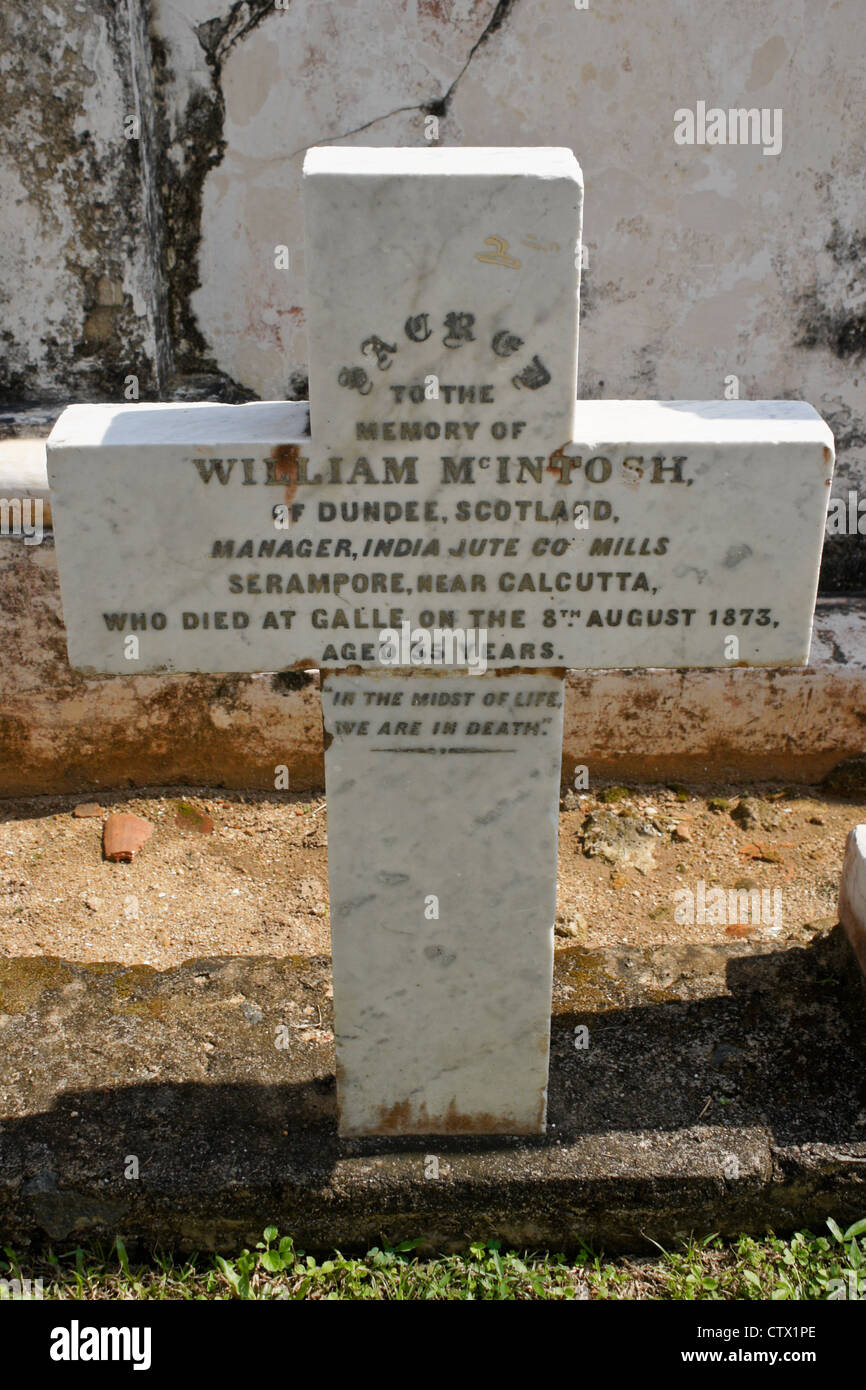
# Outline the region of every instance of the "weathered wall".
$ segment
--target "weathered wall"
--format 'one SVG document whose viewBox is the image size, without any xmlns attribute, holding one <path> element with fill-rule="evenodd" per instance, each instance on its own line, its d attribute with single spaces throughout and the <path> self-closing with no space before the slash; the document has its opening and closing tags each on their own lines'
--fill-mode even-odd
<svg viewBox="0 0 866 1390">
<path fill-rule="evenodd" d="M 858 0 L 689 1 L 590 0 L 582 11 L 570 0 L 377 0 L 361 5 L 293 0 L 90 0 L 55 0 L 0 21 L 7 93 L 2 98 L 4 200 L 0 209 L 0 273 L 8 288 L 0 379 L 8 399 L 118 398 L 124 375 L 141 363 L 143 394 L 302 397 L 307 392 L 300 164 L 311 142 L 421 144 L 427 115 L 438 115 L 440 144 L 565 144 L 576 150 L 585 172 L 588 263 L 584 276 L 580 391 L 594 396 L 720 397 L 732 375 L 744 397 L 807 397 L 824 413 L 838 439 L 837 495 L 866 490 L 864 211 L 866 108 L 861 91 L 866 12 Z M 749 145 L 678 145 L 673 112 L 701 101 L 710 106 L 782 109 L 782 145 L 776 156 Z M 824 591 L 866 592 L 866 536 L 827 541 Z M 142 112 L 141 139 L 124 140 L 121 115 L 131 107 Z M 289 247 L 290 270 L 274 269 L 277 245 Z"/>
<path fill-rule="evenodd" d="M 109 0 L 55 0 L 45 5 L 3 5 L 0 13 L 0 392 L 5 403 L 59 401 L 107 394 L 119 399 L 127 373 L 139 375 L 143 392 L 157 390 L 156 306 L 154 291 L 155 240 L 145 233 L 149 223 L 141 163 L 142 141 L 125 139 L 124 120 L 137 106 L 130 55 L 136 43 L 132 7 Z"/>
</svg>

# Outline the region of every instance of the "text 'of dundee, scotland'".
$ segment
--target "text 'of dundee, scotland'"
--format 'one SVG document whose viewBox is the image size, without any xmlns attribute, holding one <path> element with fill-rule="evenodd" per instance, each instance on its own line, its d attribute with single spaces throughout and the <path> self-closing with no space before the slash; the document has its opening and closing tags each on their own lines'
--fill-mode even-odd
<svg viewBox="0 0 866 1390">
<path fill-rule="evenodd" d="M 70 662 L 86 673 L 322 671 L 339 1119 L 342 1134 L 539 1133 L 545 1130 L 556 883 L 557 823 L 565 668 L 777 666 L 806 663 L 833 459 L 833 435 L 812 407 L 797 401 L 576 401 L 582 179 L 568 149 L 370 149 L 314 148 L 305 159 L 307 318 L 311 352 L 309 409 L 305 404 L 71 406 L 49 439 L 49 465 Z"/>
</svg>

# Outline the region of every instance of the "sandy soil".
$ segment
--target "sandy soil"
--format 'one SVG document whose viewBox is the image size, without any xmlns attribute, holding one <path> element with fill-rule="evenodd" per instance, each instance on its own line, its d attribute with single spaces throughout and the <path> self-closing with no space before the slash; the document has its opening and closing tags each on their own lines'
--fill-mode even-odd
<svg viewBox="0 0 866 1390">
<path fill-rule="evenodd" d="M 101 797 L 102 816 L 78 820 L 72 810 L 82 798 L 38 798 L 0 803 L 0 955 L 43 955 L 82 961 L 116 961 L 164 968 L 191 958 L 218 955 L 319 955 L 328 953 L 327 810 L 323 797 L 231 793 L 207 794 L 179 789 L 170 792 L 109 794 Z M 850 826 L 866 820 L 866 801 L 840 801 L 811 790 L 713 788 L 710 793 L 649 787 L 565 795 L 560 818 L 557 945 L 670 944 L 755 935 L 778 941 L 797 939 L 806 927 L 833 917 L 845 838 Z M 725 888 L 782 890 L 782 921 L 688 925 L 675 920 L 676 889 L 696 891 L 698 880 Z M 155 831 L 131 864 L 105 862 L 102 852 L 102 820 L 112 810 L 132 811 L 153 823 Z M 600 825 L 602 853 L 586 857 Z M 746 811 L 735 810 L 745 796 Z"/>
</svg>

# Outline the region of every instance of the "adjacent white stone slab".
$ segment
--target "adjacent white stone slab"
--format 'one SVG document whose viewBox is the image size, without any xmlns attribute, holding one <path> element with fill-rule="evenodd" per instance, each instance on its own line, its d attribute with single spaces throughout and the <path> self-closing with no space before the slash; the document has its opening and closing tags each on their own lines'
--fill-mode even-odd
<svg viewBox="0 0 866 1390">
<path fill-rule="evenodd" d="M 49 512 L 49 491 L 46 479 L 46 442 L 44 438 L 34 437 L 0 439 L 0 498 L 43 501 L 47 520 Z"/>
<path fill-rule="evenodd" d="M 848 836 L 841 878 L 838 909 L 839 917 L 858 959 L 862 970 L 866 975 L 866 824 L 853 827 Z"/>
<path fill-rule="evenodd" d="M 358 445 L 375 483 L 313 457 L 304 405 L 70 407 L 56 426 L 47 447 L 70 658 L 82 670 L 130 672 L 123 643 L 133 624 L 141 643 L 135 671 L 251 671 L 292 666 L 378 666 L 377 632 L 407 620 L 412 627 L 488 628 L 491 667 L 725 666 L 733 663 L 724 639 L 736 635 L 740 663 L 773 666 L 806 662 L 833 460 L 833 435 L 812 407 L 798 402 L 587 402 L 577 403 L 573 442 L 552 451 L 539 426 L 517 442 L 459 445 L 461 460 L 472 458 L 457 482 L 444 473 L 442 442 Z M 429 419 L 482 417 L 478 403 L 445 409 L 441 402 L 427 402 Z M 402 481 L 393 481 L 407 456 L 414 459 Z M 283 505 L 282 530 L 275 525 L 274 508 Z"/>
<path fill-rule="evenodd" d="M 553 676 L 354 675 L 331 673 L 322 681 L 328 808 L 330 896 L 340 1125 L 343 1134 L 450 1133 L 538 1133 L 544 1130 L 551 998 L 563 681 Z"/>
</svg>

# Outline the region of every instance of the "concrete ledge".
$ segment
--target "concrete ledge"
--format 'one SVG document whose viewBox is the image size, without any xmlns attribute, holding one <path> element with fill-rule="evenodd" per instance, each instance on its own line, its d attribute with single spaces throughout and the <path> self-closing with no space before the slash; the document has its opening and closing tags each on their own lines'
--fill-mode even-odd
<svg viewBox="0 0 866 1390">
<path fill-rule="evenodd" d="M 46 453 L 46 440 L 24 436 L 23 438 L 0 439 L 0 498 L 6 499 L 21 498 L 40 499 L 43 503 L 43 519 L 46 525 L 50 525 L 51 518 L 50 503 L 50 491 L 47 478 Z"/>
<path fill-rule="evenodd" d="M 108 787 L 182 784 L 273 789 L 276 765 L 289 767 L 291 790 L 311 790 L 324 784 L 320 699 L 317 673 L 109 678 L 86 679 L 69 667 L 53 540 L 50 536 L 39 546 L 25 546 L 21 540 L 0 541 L 0 796 L 93 791 Z"/>
<path fill-rule="evenodd" d="M 556 953 L 549 1133 L 542 1139 L 339 1140 L 336 1131 L 328 960 L 322 958 L 197 960 L 167 972 L 39 958 L 0 961 L 0 1239 L 13 1243 L 115 1236 L 189 1249 L 249 1245 L 271 1221 L 308 1248 L 351 1248 L 415 1237 L 444 1250 L 478 1237 L 560 1249 L 588 1239 L 612 1251 L 673 1242 L 679 1234 L 819 1228 L 830 1213 L 843 1225 L 866 1213 L 866 1013 L 859 975 L 842 932 L 837 927 L 772 950 L 743 943 L 588 952 L 573 947 Z M 588 1048 L 575 1049 L 575 1028 L 588 1027 Z M 439 1161 L 439 1179 L 425 1178 L 429 1154 Z M 139 1178 L 126 1178 L 131 1155 L 139 1160 Z"/>
<path fill-rule="evenodd" d="M 564 733 L 564 780 L 571 781 L 575 764 L 588 764 L 592 777 L 648 781 L 757 781 L 778 779 L 791 783 L 816 783 L 841 760 L 862 755 L 866 746 L 866 599 L 818 599 L 808 667 L 779 670 L 740 668 L 728 670 L 569 672 Z"/>
<path fill-rule="evenodd" d="M 185 784 L 272 790 L 275 765 L 288 765 L 293 790 L 310 790 L 324 785 L 321 719 L 315 677 L 310 674 L 83 678 L 68 666 L 53 540 L 49 537 L 38 547 L 10 539 L 0 542 L 0 796 L 86 792 L 108 787 Z M 563 759 L 564 781 L 571 784 L 575 765 L 586 764 L 593 779 L 713 782 L 781 779 L 790 783 L 814 783 L 839 762 L 866 752 L 866 600 L 819 599 L 809 667 L 782 671 L 745 668 L 685 672 L 662 670 L 570 672 L 567 683 Z"/>
</svg>

